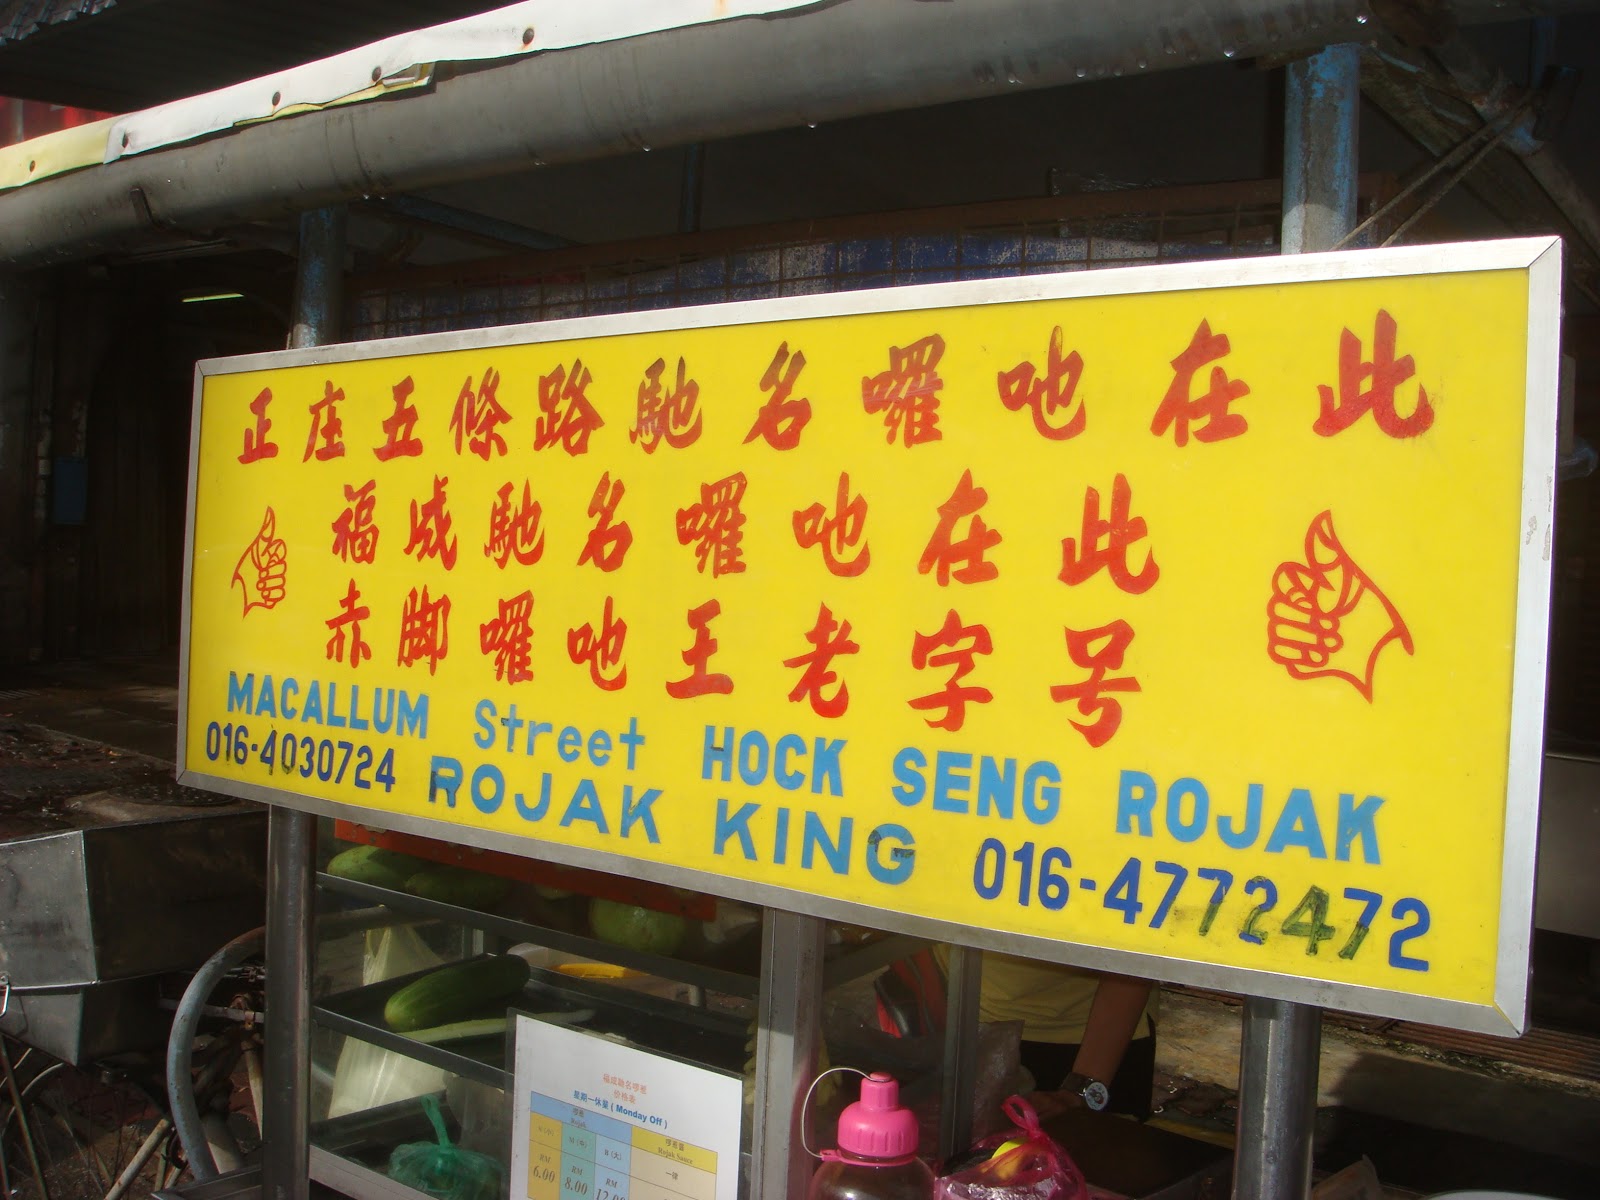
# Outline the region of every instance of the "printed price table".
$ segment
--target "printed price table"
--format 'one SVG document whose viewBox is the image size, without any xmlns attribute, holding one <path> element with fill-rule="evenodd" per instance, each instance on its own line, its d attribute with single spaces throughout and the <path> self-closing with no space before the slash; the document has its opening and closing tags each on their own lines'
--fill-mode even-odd
<svg viewBox="0 0 1600 1200">
<path fill-rule="evenodd" d="M 717 1152 L 641 1129 L 622 1120 L 599 1114 L 579 1105 L 535 1093 L 530 1097 L 527 1200 L 716 1200 Z"/>
<path fill-rule="evenodd" d="M 513 1143 L 512 1195 L 530 1200 L 736 1200 L 743 1090 L 739 1078 L 519 1015 L 516 1046 L 516 1130 Z"/>
</svg>

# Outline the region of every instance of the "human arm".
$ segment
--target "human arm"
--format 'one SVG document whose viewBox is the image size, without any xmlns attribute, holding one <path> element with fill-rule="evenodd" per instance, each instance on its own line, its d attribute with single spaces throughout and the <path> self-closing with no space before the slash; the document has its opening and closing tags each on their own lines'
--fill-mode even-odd
<svg viewBox="0 0 1600 1200">
<path fill-rule="evenodd" d="M 1105 974 L 1100 976 L 1085 1025 L 1084 1035 L 1072 1067 L 1073 1072 L 1109 1085 L 1118 1070 L 1143 1014 L 1153 985 L 1151 981 L 1130 976 Z M 1033 1098 L 1041 1116 L 1048 1116 L 1071 1107 L 1083 1107 L 1084 1101 L 1076 1090 L 1037 1092 Z"/>
</svg>

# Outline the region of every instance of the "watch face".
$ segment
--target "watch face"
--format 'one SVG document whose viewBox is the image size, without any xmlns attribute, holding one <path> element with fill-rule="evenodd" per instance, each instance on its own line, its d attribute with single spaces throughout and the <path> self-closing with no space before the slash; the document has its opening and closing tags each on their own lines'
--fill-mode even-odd
<svg viewBox="0 0 1600 1200">
<path fill-rule="evenodd" d="M 1106 1085 L 1098 1081 L 1090 1081 L 1083 1089 L 1081 1093 L 1083 1099 L 1088 1108 L 1095 1111 L 1103 1111 L 1109 1103 L 1109 1092 Z"/>
</svg>

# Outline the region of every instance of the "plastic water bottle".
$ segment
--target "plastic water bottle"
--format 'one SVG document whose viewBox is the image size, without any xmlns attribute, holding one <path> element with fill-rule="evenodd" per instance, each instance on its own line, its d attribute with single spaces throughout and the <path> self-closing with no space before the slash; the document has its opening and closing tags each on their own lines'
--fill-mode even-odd
<svg viewBox="0 0 1600 1200">
<path fill-rule="evenodd" d="M 919 1139 L 918 1121 L 912 1111 L 899 1105 L 897 1080 L 885 1073 L 873 1073 L 862 1080 L 859 1100 L 846 1107 L 839 1119 L 836 1151 L 823 1151 L 823 1163 L 814 1176 L 808 1192 L 808 1200 L 931 1200 L 934 1188 L 934 1174 L 915 1154 Z"/>
</svg>

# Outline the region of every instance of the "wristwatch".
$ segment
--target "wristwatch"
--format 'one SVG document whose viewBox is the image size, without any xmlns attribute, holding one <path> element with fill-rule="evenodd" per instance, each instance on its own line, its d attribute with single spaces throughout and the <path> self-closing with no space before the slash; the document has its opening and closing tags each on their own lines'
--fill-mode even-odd
<svg viewBox="0 0 1600 1200">
<path fill-rule="evenodd" d="M 1096 1112 L 1106 1110 L 1109 1102 L 1109 1091 L 1105 1083 L 1078 1072 L 1072 1072 L 1065 1077 L 1061 1090 L 1079 1095 L 1089 1109 Z"/>
</svg>

